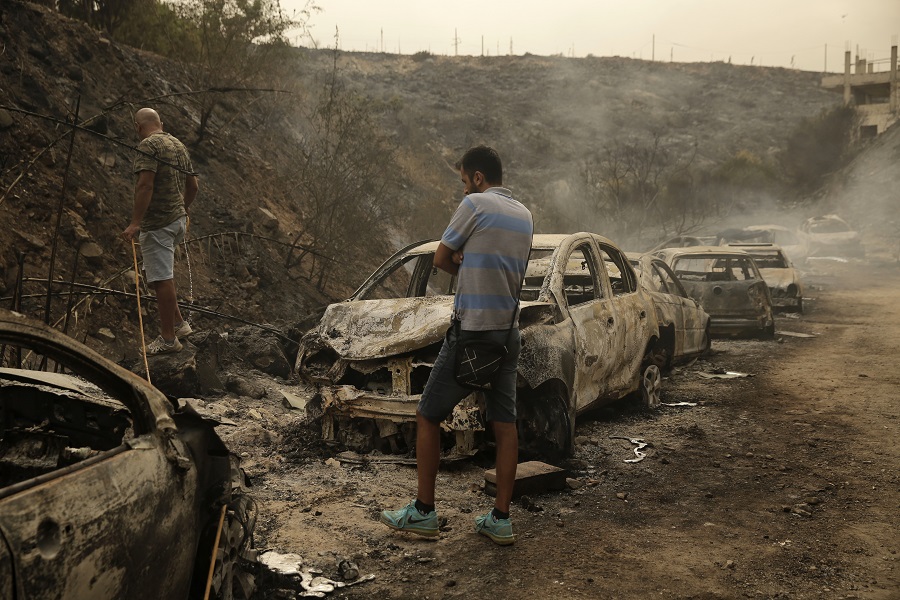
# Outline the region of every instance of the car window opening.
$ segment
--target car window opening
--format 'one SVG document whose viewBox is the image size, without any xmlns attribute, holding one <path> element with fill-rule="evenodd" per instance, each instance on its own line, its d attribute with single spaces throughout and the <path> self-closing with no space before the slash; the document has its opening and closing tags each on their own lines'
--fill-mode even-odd
<svg viewBox="0 0 900 600">
<path fill-rule="evenodd" d="M 593 263 L 588 245 L 582 245 L 575 249 L 570 255 L 566 263 L 563 281 L 567 304 L 571 307 L 601 298 Z"/>
<path fill-rule="evenodd" d="M 617 296 L 632 293 L 637 290 L 637 282 L 633 275 L 633 271 L 626 266 L 627 260 L 618 252 L 611 248 L 600 245 L 600 251 L 603 263 L 606 267 L 612 288 L 613 294 Z"/>
</svg>

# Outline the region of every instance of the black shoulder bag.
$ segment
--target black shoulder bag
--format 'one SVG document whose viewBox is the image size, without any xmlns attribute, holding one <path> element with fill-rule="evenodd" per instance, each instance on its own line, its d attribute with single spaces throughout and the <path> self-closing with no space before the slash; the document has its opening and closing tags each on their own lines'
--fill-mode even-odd
<svg viewBox="0 0 900 600">
<path fill-rule="evenodd" d="M 456 328 L 457 340 L 454 369 L 455 379 L 461 386 L 480 391 L 490 390 L 492 382 L 503 361 L 508 353 L 509 338 L 517 317 L 520 306 L 519 299 L 524 282 L 524 272 L 516 297 L 516 304 L 505 344 L 482 339 L 460 340 L 460 324 L 457 320 L 450 329 Z M 526 259 L 526 271 L 528 262 Z"/>
</svg>

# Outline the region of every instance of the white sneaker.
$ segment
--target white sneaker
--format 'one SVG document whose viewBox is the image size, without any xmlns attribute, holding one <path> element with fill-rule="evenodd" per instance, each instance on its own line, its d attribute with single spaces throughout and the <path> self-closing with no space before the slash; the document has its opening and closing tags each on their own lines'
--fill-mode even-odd
<svg viewBox="0 0 900 600">
<path fill-rule="evenodd" d="M 174 331 L 176 337 L 185 337 L 191 335 L 193 332 L 192 328 L 188 321 L 184 320 L 179 325 L 175 326 Z"/>
<path fill-rule="evenodd" d="M 164 338 L 160 335 L 147 346 L 147 354 L 151 356 L 172 353 L 176 353 L 182 350 L 183 346 L 180 342 L 177 337 L 170 343 L 166 342 Z"/>
</svg>

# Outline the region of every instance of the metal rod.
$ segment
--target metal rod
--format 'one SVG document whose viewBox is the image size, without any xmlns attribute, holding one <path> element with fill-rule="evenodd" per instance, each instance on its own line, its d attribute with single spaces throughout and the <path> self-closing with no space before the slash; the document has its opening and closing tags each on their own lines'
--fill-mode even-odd
<svg viewBox="0 0 900 600">
<path fill-rule="evenodd" d="M 23 295 L 24 269 L 25 253 L 18 253 L 18 269 L 14 307 L 14 312 L 21 312 L 21 302 Z M 22 364 L 22 358 L 21 347 L 16 347 L 16 368 L 21 368 Z"/>
<path fill-rule="evenodd" d="M 61 222 L 65 201 L 76 131 L 73 127 L 71 134 L 66 163 L 58 206 L 51 248 L 47 282 L 47 295 L 44 314 L 44 323 L 49 325 L 50 319 L 53 279 L 60 232 Z M 73 125 L 77 125 L 80 108 L 80 94 L 76 100 L 76 105 L 73 117 Z M 44 371 L 47 366 L 47 357 L 43 356 L 38 369 Z"/>
<path fill-rule="evenodd" d="M 151 379 L 147 355 L 147 347 L 145 341 L 140 298 L 140 291 L 139 272 L 136 251 L 136 244 L 132 236 L 131 245 L 133 254 L 135 278 L 135 287 L 136 293 L 138 318 L 141 338 L 141 344 L 145 369 L 147 382 L 151 384 Z"/>
<path fill-rule="evenodd" d="M 227 504 L 222 504 L 220 517 L 212 550 L 212 554 L 204 596 L 204 600 L 208 600 L 210 593 L 215 567 L 219 544 L 226 514 Z"/>
<path fill-rule="evenodd" d="M 72 293 L 77 275 L 81 247 L 80 244 L 76 250 L 69 288 L 69 299 L 68 299 L 63 327 L 63 333 L 68 335 L 68 328 L 69 320 L 72 308 L 72 298 L 74 297 Z"/>
<path fill-rule="evenodd" d="M 70 282 L 69 291 L 63 327 L 63 333 L 67 335 L 70 316 L 72 310 L 74 294 L 72 294 L 75 281 L 78 270 L 78 266 L 80 255 L 80 250 L 81 246 L 79 245 L 76 249 L 75 257 Z M 62 365 L 58 362 L 55 369 L 58 373 L 62 371 Z"/>
<path fill-rule="evenodd" d="M 74 145 L 76 129 L 72 128 L 71 135 L 67 156 L 59 202 L 57 209 L 56 220 L 52 242 L 47 281 L 47 296 L 44 314 L 44 320 L 45 324 L 49 324 L 51 307 L 51 296 L 52 286 L 62 215 L 65 203 L 66 192 L 68 183 L 71 161 Z M 76 105 L 73 120 L 73 124 L 77 126 L 78 116 L 80 108 L 80 94 L 76 101 Z"/>
<path fill-rule="evenodd" d="M 24 257 L 24 253 L 16 250 L 17 265 L 18 265 L 17 273 L 12 295 L 10 309 L 18 313 L 18 310 L 22 289 L 22 277 Z M 0 347 L 0 366 L 3 366 L 7 344 L 2 344 Z"/>
</svg>

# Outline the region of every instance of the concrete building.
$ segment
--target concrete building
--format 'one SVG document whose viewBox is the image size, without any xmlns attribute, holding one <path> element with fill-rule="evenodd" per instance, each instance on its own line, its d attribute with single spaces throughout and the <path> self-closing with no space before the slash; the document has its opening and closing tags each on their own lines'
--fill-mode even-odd
<svg viewBox="0 0 900 600">
<path fill-rule="evenodd" d="M 874 137 L 883 132 L 900 119 L 900 90 L 898 90 L 898 50 L 895 44 L 891 49 L 891 55 L 888 70 L 878 70 L 878 65 L 888 62 L 884 59 L 869 62 L 864 58 L 856 57 L 855 72 L 851 72 L 851 54 L 849 50 L 845 54 L 844 74 L 840 75 L 830 75 L 823 77 L 821 84 L 823 88 L 844 94 L 844 105 L 854 105 L 861 119 L 859 133 L 860 137 Z"/>
</svg>

